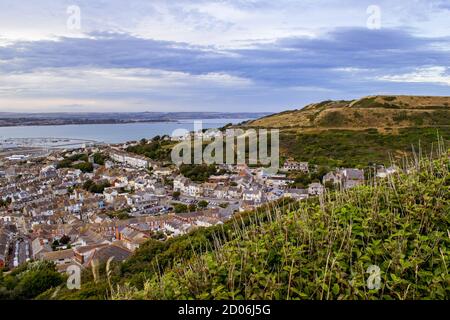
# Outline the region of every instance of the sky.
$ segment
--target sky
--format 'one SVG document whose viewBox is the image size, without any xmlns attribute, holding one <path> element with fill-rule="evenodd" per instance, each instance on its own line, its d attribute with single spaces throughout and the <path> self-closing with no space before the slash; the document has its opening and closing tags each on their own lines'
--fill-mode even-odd
<svg viewBox="0 0 450 320">
<path fill-rule="evenodd" d="M 0 0 L 0 112 L 202 111 L 259 112 L 274 112 L 300 108 L 309 103 L 332 99 L 351 99 L 377 94 L 450 95 L 450 0 L 271 0 L 176 0 L 96 0 Z"/>
</svg>

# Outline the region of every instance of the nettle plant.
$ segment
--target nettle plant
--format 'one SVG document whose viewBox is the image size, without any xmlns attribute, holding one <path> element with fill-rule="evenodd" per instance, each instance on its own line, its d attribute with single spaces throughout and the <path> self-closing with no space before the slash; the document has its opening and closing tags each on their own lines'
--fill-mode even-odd
<svg viewBox="0 0 450 320">
<path fill-rule="evenodd" d="M 229 234 L 217 233 L 213 241 L 187 259 L 175 260 L 173 265 L 154 273 L 139 290 L 130 286 L 122 287 L 113 298 L 155 299 L 391 299 L 448 299 L 450 295 L 450 277 L 448 271 L 450 264 L 450 165 L 448 151 L 440 144 L 434 159 L 415 155 L 401 171 L 382 180 L 373 180 L 366 185 L 347 191 L 329 193 L 320 198 L 282 207 L 273 207 L 263 212 L 255 213 L 245 225 L 237 217 Z M 379 287 L 371 284 L 371 266 L 376 266 Z"/>
</svg>

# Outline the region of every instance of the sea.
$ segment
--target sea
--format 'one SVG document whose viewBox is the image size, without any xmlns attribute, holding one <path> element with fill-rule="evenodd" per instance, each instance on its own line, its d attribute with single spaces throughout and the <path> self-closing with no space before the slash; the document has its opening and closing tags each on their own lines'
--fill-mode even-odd
<svg viewBox="0 0 450 320">
<path fill-rule="evenodd" d="M 229 123 L 237 124 L 250 119 L 193 119 L 181 120 L 174 122 L 127 123 L 125 124 L 96 124 L 33 126 L 0 127 L 0 140 L 26 138 L 34 139 L 45 138 L 85 140 L 112 144 L 138 140 L 144 138 L 149 139 L 159 135 L 172 135 L 180 130 L 194 131 L 194 122 L 201 123 L 202 129 L 219 128 Z"/>
</svg>

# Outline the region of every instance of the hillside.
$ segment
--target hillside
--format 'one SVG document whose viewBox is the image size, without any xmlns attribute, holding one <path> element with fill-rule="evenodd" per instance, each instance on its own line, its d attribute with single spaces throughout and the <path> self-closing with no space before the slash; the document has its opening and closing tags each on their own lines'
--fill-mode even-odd
<svg viewBox="0 0 450 320">
<path fill-rule="evenodd" d="M 95 282 L 87 269 L 81 290 L 71 292 L 63 287 L 49 290 L 38 298 L 45 299 L 302 299 L 449 299 L 450 240 L 448 233 L 450 226 L 450 154 L 440 146 L 436 160 L 418 159 L 406 163 L 403 173 L 345 192 L 329 193 L 322 199 L 311 199 L 306 202 L 282 201 L 257 211 L 239 214 L 222 226 L 200 229 L 189 234 L 163 242 L 151 240 L 142 247 L 124 264 L 112 266 Z M 380 288 L 370 290 L 367 286 L 370 277 L 369 266 L 377 266 L 380 270 Z"/>
<path fill-rule="evenodd" d="M 268 116 L 245 123 L 244 127 L 280 128 L 280 150 L 282 158 L 293 158 L 299 161 L 307 161 L 314 164 L 330 167 L 366 167 L 375 164 L 389 165 L 392 159 L 399 159 L 415 150 L 421 149 L 427 153 L 432 151 L 432 146 L 438 135 L 446 141 L 450 141 L 450 97 L 412 96 L 372 96 L 350 101 L 325 101 L 308 105 L 300 110 L 291 110 Z"/>
<path fill-rule="evenodd" d="M 350 101 L 325 101 L 308 105 L 302 109 L 288 111 L 264 117 L 247 123 L 247 126 L 282 128 L 302 128 L 317 129 L 340 128 L 356 129 L 375 128 L 396 128 L 426 126 L 450 126 L 450 97 L 412 96 L 370 96 Z"/>
<path fill-rule="evenodd" d="M 320 201 L 307 202 L 295 207 L 272 208 L 269 212 L 252 215 L 250 224 L 246 225 L 236 219 L 231 235 L 218 231 L 212 244 L 206 245 L 189 258 L 175 259 L 174 265 L 150 276 L 141 289 L 129 285 L 113 293 L 113 298 L 125 299 L 321 299 L 450 299 L 449 275 L 450 261 L 449 215 L 450 209 L 450 164 L 448 154 L 435 161 L 421 160 L 409 167 L 409 174 L 399 174 L 389 179 L 344 193 L 330 194 Z M 368 289 L 372 266 L 380 270 L 380 289 Z"/>
</svg>

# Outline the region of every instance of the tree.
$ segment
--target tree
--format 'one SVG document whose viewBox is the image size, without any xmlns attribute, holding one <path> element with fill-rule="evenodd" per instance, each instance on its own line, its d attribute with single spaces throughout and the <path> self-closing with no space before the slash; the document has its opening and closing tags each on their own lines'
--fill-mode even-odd
<svg viewBox="0 0 450 320">
<path fill-rule="evenodd" d="M 65 235 L 63 235 L 59 241 L 61 243 L 59 244 L 66 245 L 71 241 L 71 238 L 69 236 Z"/>
<path fill-rule="evenodd" d="M 216 174 L 217 172 L 215 165 L 211 164 L 212 165 L 198 165 L 182 164 L 180 167 L 180 171 L 182 175 L 194 181 L 200 182 L 204 182 L 209 179 L 210 176 Z"/>
<path fill-rule="evenodd" d="M 174 197 L 172 198 L 178 199 L 180 197 L 181 193 L 179 191 L 175 191 L 176 192 L 173 192 L 172 196 Z"/>
<path fill-rule="evenodd" d="M 198 204 L 198 206 L 200 209 L 204 209 L 205 208 L 209 205 L 208 201 L 204 200 L 201 200 Z"/>
<path fill-rule="evenodd" d="M 78 169 L 82 171 L 83 173 L 92 172 L 93 172 L 93 165 L 91 163 L 87 162 L 83 162 L 78 164 L 73 165 L 74 170 L 75 169 Z"/>
<path fill-rule="evenodd" d="M 190 212 L 194 212 L 197 211 L 197 206 L 194 204 L 190 204 L 188 208 L 189 213 Z"/>
<path fill-rule="evenodd" d="M 99 153 L 96 153 L 93 155 L 94 163 L 99 165 L 103 165 L 105 164 L 105 160 L 106 158 L 103 154 Z"/>
<path fill-rule="evenodd" d="M 174 205 L 174 209 L 175 213 L 183 213 L 188 211 L 188 207 L 184 204 L 181 204 L 177 203 L 175 204 Z"/>
<path fill-rule="evenodd" d="M 107 181 L 106 180 L 101 182 L 97 184 L 93 182 L 93 181 L 89 179 L 83 185 L 83 189 L 92 193 L 100 194 L 103 193 L 104 189 L 110 187 L 110 183 Z"/>
<path fill-rule="evenodd" d="M 20 266 L 7 275 L 0 275 L 0 299 L 32 299 L 51 288 L 61 285 L 66 278 L 58 272 L 54 263 L 47 261 L 36 261 L 27 263 Z"/>
<path fill-rule="evenodd" d="M 55 267 L 49 266 L 45 268 L 40 270 L 30 271 L 24 274 L 20 280 L 17 287 L 15 288 L 18 293 L 18 297 L 25 299 L 30 299 L 35 297 L 41 293 L 53 287 L 55 287 L 63 283 L 64 279 L 62 275 L 56 271 Z"/>
<path fill-rule="evenodd" d="M 52 244 L 51 246 L 54 252 L 55 250 L 56 252 L 56 249 L 60 244 L 58 240 L 56 239 L 55 239 Z"/>
<path fill-rule="evenodd" d="M 89 179 L 85 181 L 83 185 L 83 189 L 84 189 L 88 191 L 90 190 L 90 189 L 94 184 L 94 182 L 90 179 Z"/>
</svg>

